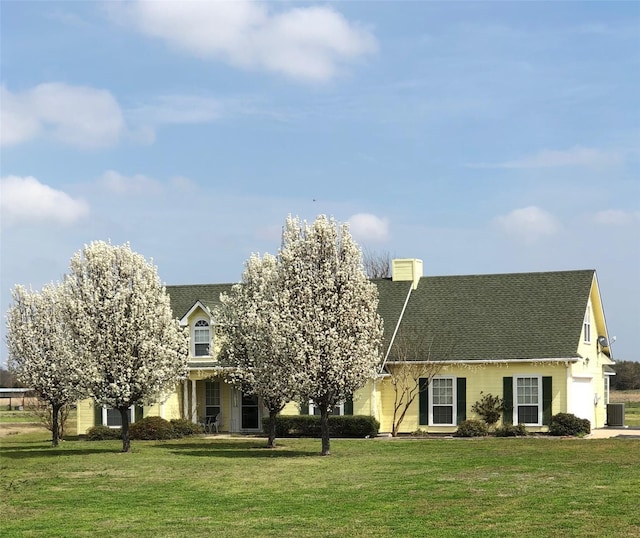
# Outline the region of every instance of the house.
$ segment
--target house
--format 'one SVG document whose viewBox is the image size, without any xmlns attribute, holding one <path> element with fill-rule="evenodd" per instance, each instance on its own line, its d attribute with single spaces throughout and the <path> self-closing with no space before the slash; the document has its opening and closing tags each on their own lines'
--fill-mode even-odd
<svg viewBox="0 0 640 538">
<path fill-rule="evenodd" d="M 374 415 L 381 423 L 381 431 L 391 431 L 395 393 L 393 380 L 404 366 L 425 361 L 435 366 L 433 379 L 419 379 L 420 391 L 408 410 L 398 432 L 409 433 L 419 429 L 431 432 L 453 432 L 461 421 L 474 416 L 470 408 L 486 393 L 505 399 L 502 423 L 524 423 L 530 431 L 546 431 L 552 415 L 565 411 L 590 420 L 593 428 L 604 426 L 612 361 L 608 334 L 595 270 L 424 277 L 421 259 L 397 259 L 392 262 L 392 277 L 373 280 L 379 291 L 379 312 L 384 320 L 383 360 L 378 378 L 371 380 L 348 401 L 335 409 L 333 413 Z M 215 315 L 221 293 L 230 291 L 232 284 L 168 286 L 173 312 L 183 326 L 189 329 L 190 345 L 189 375 L 165 401 L 132 412 L 132 421 L 148 415 L 158 415 L 168 419 L 181 417 L 204 423 L 215 421 L 219 431 L 252 433 L 261 431 L 261 421 L 264 411 L 258 399 L 225 382 L 225 370 L 216 359 L 218 344 Z M 118 426 L 119 414 L 111 410 L 95 408 L 89 399 L 78 404 L 78 432 L 82 434 L 96 423 Z M 284 414 L 315 413 L 312 404 L 291 402 L 285 407 Z"/>
</svg>

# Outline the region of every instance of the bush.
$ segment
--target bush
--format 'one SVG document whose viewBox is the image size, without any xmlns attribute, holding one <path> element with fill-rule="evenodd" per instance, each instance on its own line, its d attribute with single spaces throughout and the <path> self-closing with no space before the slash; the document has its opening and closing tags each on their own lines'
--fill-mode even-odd
<svg viewBox="0 0 640 538">
<path fill-rule="evenodd" d="M 459 425 L 457 430 L 454 434 L 455 437 L 479 437 L 488 435 L 488 427 L 486 423 L 482 421 L 473 419 L 469 419 L 464 421 Z"/>
<path fill-rule="evenodd" d="M 192 422 L 186 419 L 172 419 L 170 422 L 174 432 L 174 437 L 178 438 L 191 436 L 197 434 L 203 433 L 203 429 L 201 425 Z"/>
<path fill-rule="evenodd" d="M 475 413 L 480 416 L 483 421 L 490 427 L 496 424 L 502 415 L 504 401 L 500 397 L 489 394 L 484 394 L 481 399 L 472 405 L 471 410 Z"/>
<path fill-rule="evenodd" d="M 137 422 L 130 425 L 129 430 L 129 436 L 131 440 L 163 440 L 175 438 L 174 428 L 170 422 L 158 416 L 148 416 Z"/>
<path fill-rule="evenodd" d="M 506 424 L 502 426 L 495 429 L 495 435 L 498 437 L 512 437 L 527 436 L 528 433 L 524 424 L 519 424 L 515 425 L 511 424 Z"/>
<path fill-rule="evenodd" d="M 121 438 L 121 428 L 110 428 L 107 426 L 102 425 L 98 425 L 91 428 L 87 431 L 86 438 L 87 440 L 92 441 L 119 439 Z"/>
<path fill-rule="evenodd" d="M 343 416 L 329 416 L 329 429 L 331 438 L 356 438 L 373 437 L 377 435 L 379 428 L 379 422 L 372 416 L 347 415 Z M 277 415 L 276 420 L 276 437 L 282 438 L 287 437 L 308 437 L 317 438 L 321 437 L 321 420 L 319 416 L 313 415 Z M 264 417 L 263 422 L 263 431 L 269 431 L 269 417 Z"/>
<path fill-rule="evenodd" d="M 582 419 L 570 413 L 558 413 L 552 417 L 552 418 L 549 430 L 550 435 L 559 436 L 579 436 L 589 434 L 591 430 L 590 421 L 587 419 Z"/>
</svg>

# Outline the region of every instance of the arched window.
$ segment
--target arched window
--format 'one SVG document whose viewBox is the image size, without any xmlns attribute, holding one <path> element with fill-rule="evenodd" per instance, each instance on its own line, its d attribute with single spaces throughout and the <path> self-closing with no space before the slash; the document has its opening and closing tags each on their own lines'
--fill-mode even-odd
<svg viewBox="0 0 640 538">
<path fill-rule="evenodd" d="M 210 356 L 210 344 L 211 340 L 210 329 L 210 325 L 208 321 L 203 319 L 201 319 L 195 322 L 193 335 L 194 347 L 194 356 Z"/>
</svg>

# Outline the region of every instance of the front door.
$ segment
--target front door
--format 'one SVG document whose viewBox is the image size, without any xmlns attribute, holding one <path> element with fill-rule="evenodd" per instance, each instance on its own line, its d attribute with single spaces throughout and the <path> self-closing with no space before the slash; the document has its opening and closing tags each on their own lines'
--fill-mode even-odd
<svg viewBox="0 0 640 538">
<path fill-rule="evenodd" d="M 260 429 L 259 404 L 258 397 L 254 395 L 248 395 L 243 393 L 242 395 L 241 426 L 242 430 L 256 430 Z"/>
</svg>

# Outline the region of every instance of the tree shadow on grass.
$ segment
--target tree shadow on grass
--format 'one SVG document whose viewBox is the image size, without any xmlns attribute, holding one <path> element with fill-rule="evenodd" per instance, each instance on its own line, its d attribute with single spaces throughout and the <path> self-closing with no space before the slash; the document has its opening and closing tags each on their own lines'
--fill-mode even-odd
<svg viewBox="0 0 640 538">
<path fill-rule="evenodd" d="M 289 448 L 285 445 L 277 445 L 276 448 L 267 448 L 266 441 L 261 443 L 242 441 L 224 440 L 226 441 L 216 441 L 205 443 L 174 443 L 162 445 L 158 445 L 159 448 L 167 449 L 177 455 L 211 457 L 239 459 L 237 458 L 290 458 L 316 456 L 319 455 L 319 451 L 312 451 L 296 450 Z"/>
</svg>

